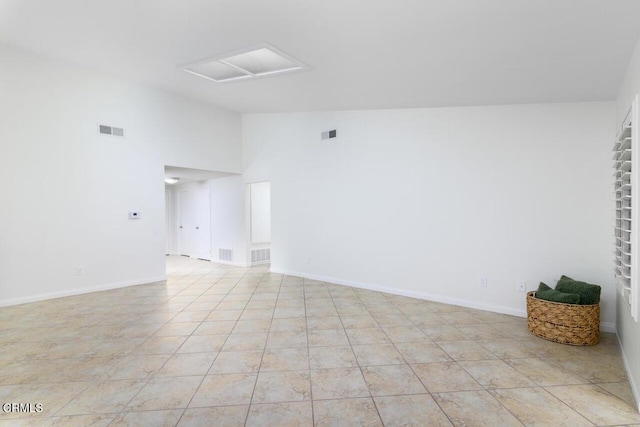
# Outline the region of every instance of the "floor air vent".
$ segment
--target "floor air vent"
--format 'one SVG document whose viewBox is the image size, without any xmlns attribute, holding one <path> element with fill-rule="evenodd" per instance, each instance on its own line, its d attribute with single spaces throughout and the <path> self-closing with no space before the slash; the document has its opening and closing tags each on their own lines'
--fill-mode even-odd
<svg viewBox="0 0 640 427">
<path fill-rule="evenodd" d="M 252 250 L 251 253 L 251 262 L 252 264 L 259 263 L 263 263 L 270 262 L 270 249 L 268 248 L 266 249 L 260 249 Z"/>
<path fill-rule="evenodd" d="M 232 261 L 233 259 L 233 254 L 232 249 L 225 249 L 219 248 L 219 260 L 224 261 Z"/>
</svg>

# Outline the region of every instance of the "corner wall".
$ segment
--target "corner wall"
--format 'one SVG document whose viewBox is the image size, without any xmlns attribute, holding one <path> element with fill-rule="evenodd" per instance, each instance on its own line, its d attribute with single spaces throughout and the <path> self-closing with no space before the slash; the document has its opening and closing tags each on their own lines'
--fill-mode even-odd
<svg viewBox="0 0 640 427">
<path fill-rule="evenodd" d="M 245 181 L 271 180 L 272 224 L 272 270 L 285 273 L 524 316 L 526 294 L 516 291 L 516 281 L 526 281 L 531 291 L 542 281 L 552 285 L 563 274 L 603 285 L 602 318 L 604 330 L 614 331 L 615 291 L 611 271 L 611 230 L 613 218 L 613 197 L 611 189 L 610 143 L 613 137 L 615 104 L 607 102 L 397 110 L 275 114 L 249 114 L 243 116 L 243 134 Z M 336 140 L 320 140 L 321 132 L 331 129 L 339 131 Z M 482 275 L 488 277 L 488 288 L 478 286 Z"/>
<path fill-rule="evenodd" d="M 0 306 L 77 293 L 160 280 L 165 277 L 165 252 L 164 165 L 241 173 L 241 119 L 239 115 L 144 86 L 109 77 L 78 67 L 42 58 L 0 46 L 0 179 L 3 184 L 2 205 L 0 212 Z M 125 131 L 124 139 L 97 134 L 98 123 L 122 127 Z M 133 209 L 141 212 L 141 219 L 128 220 L 127 213 Z"/>
<path fill-rule="evenodd" d="M 248 255 L 246 228 L 246 218 L 245 185 L 240 175 L 213 179 L 208 182 L 211 193 L 211 224 L 213 261 L 245 267 L 250 265 Z M 221 248 L 232 250 L 233 258 L 231 262 L 220 260 L 218 255 Z"/>
</svg>

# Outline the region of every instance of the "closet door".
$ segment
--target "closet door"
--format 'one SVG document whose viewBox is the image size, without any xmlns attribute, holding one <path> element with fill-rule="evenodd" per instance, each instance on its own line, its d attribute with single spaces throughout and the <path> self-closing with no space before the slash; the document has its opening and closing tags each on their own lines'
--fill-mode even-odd
<svg viewBox="0 0 640 427">
<path fill-rule="evenodd" d="M 177 214 L 178 218 L 177 225 L 178 229 L 177 234 L 178 253 L 181 255 L 192 256 L 192 248 L 193 246 L 191 241 L 192 237 L 193 221 L 192 222 L 193 212 L 190 190 L 180 190 L 178 194 L 178 210 Z"/>
<path fill-rule="evenodd" d="M 165 254 L 169 256 L 172 252 L 172 223 L 172 203 L 173 203 L 171 190 L 165 189 L 165 245 Z"/>
<path fill-rule="evenodd" d="M 207 184 L 193 185 L 187 190 L 181 190 L 178 194 L 178 254 L 207 260 L 211 260 L 211 216 L 210 193 L 209 188 Z"/>
<path fill-rule="evenodd" d="M 192 233 L 193 233 L 193 256 L 205 260 L 211 260 L 211 210 L 210 193 L 208 185 L 204 184 L 199 187 L 195 193 L 193 213 L 194 217 Z"/>
</svg>

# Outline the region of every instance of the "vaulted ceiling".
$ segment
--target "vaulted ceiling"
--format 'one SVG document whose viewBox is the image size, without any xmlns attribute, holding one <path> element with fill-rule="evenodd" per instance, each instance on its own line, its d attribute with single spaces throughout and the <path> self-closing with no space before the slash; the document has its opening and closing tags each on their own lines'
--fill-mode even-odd
<svg viewBox="0 0 640 427">
<path fill-rule="evenodd" d="M 0 43 L 178 93 L 239 112 L 274 112 L 320 110 L 426 107 L 605 100 L 614 99 L 640 33 L 640 0 L 218 0 L 120 0 L 98 1 L 76 0 L 0 0 Z M 180 65 L 266 42 L 310 66 L 306 71 L 222 84 L 205 80 L 181 70 Z"/>
</svg>

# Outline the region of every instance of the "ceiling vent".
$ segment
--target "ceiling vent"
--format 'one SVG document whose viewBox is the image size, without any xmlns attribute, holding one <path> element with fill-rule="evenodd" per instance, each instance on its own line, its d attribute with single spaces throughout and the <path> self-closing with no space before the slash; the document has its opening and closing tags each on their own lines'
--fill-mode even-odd
<svg viewBox="0 0 640 427">
<path fill-rule="evenodd" d="M 100 125 L 102 124 L 98 125 L 98 130 L 99 134 L 119 137 L 123 137 L 124 135 L 124 130 L 121 128 L 105 125 Z"/>
<path fill-rule="evenodd" d="M 180 67 L 187 72 L 217 82 L 228 82 L 272 75 L 288 72 L 300 71 L 308 68 L 305 64 L 270 45 L 264 43 L 257 46 L 236 51 L 228 54 L 191 63 Z"/>
</svg>

